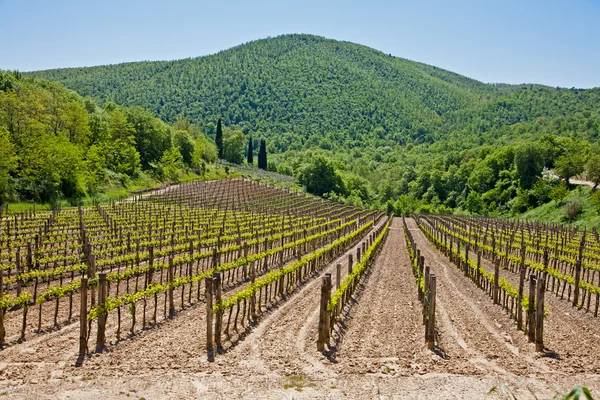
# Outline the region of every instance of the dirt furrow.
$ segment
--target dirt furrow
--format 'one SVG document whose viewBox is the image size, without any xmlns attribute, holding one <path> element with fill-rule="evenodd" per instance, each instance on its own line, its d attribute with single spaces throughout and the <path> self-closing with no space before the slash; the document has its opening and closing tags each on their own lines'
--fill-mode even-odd
<svg viewBox="0 0 600 400">
<path fill-rule="evenodd" d="M 440 315 L 440 333 L 438 337 L 440 348 L 452 362 L 449 366 L 451 371 L 459 373 L 463 370 L 473 373 L 491 373 L 504 376 L 508 379 L 526 373 L 545 373 L 549 371 L 534 360 L 534 352 L 524 336 L 513 327 L 513 321 L 480 290 L 438 251 L 432 247 L 427 239 L 417 226 L 415 220 L 409 219 L 407 223 L 422 254 L 425 258 L 425 262 L 438 277 L 437 288 L 438 315 Z M 456 344 L 459 344 L 460 351 L 456 352 Z"/>
<path fill-rule="evenodd" d="M 401 218 L 395 218 L 392 224 L 386 241 L 369 274 L 360 287 L 358 301 L 354 305 L 346 322 L 347 328 L 343 333 L 342 340 L 335 355 L 335 370 L 341 373 L 379 372 L 389 374 L 408 374 L 414 371 L 424 371 L 438 357 L 426 349 L 422 319 L 422 308 L 418 300 L 418 293 L 406 247 Z"/>
<path fill-rule="evenodd" d="M 598 373 L 600 369 L 600 360 L 596 355 L 600 347 L 600 321 L 593 316 L 593 312 L 587 312 L 583 309 L 579 309 L 573 306 L 571 301 L 566 298 L 562 299 L 550 291 L 545 292 L 545 304 L 549 312 L 544 321 L 544 343 L 547 357 L 537 357 L 540 363 L 544 363 L 549 368 L 568 374 L 581 373 Z M 519 286 L 519 275 L 505 269 L 500 269 L 500 277 L 507 279 L 514 288 Z M 493 270 L 493 264 L 488 260 L 482 258 L 482 263 L 487 270 Z M 529 281 L 527 277 L 524 287 L 524 295 L 528 296 Z M 473 253 L 469 258 L 473 259 Z"/>
<path fill-rule="evenodd" d="M 313 379 L 321 379 L 332 376 L 332 371 L 329 371 L 316 350 L 317 327 L 318 323 L 321 279 L 313 279 L 297 292 L 287 301 L 269 315 L 259 326 L 238 348 L 234 348 L 227 356 L 232 360 L 242 360 L 246 363 L 264 366 L 268 370 L 279 375 L 286 376 L 292 375 L 307 376 Z M 335 280 L 335 270 L 338 263 L 346 266 L 348 254 L 356 254 L 356 249 L 363 242 L 359 242 L 349 250 L 328 265 L 325 269 L 320 272 L 319 277 L 330 272 Z M 341 280 L 347 275 L 347 268 L 342 268 Z"/>
</svg>

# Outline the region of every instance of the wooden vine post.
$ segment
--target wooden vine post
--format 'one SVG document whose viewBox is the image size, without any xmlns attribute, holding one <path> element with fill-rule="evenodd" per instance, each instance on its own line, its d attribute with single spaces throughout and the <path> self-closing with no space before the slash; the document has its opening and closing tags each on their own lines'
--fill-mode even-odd
<svg viewBox="0 0 600 400">
<path fill-rule="evenodd" d="M 522 303 L 524 292 L 524 285 L 526 270 L 522 265 L 520 271 L 520 275 L 518 292 L 517 303 L 517 328 L 522 331 L 523 325 L 523 314 Z"/>
<path fill-rule="evenodd" d="M 544 346 L 543 341 L 543 333 L 544 313 L 545 303 L 544 299 L 546 286 L 545 278 L 543 277 L 538 279 L 537 287 L 536 318 L 536 335 L 535 337 L 536 351 L 540 352 L 543 351 Z"/>
<path fill-rule="evenodd" d="M 331 290 L 332 286 L 330 273 L 326 273 L 322 278 L 320 310 L 318 333 L 317 349 L 321 351 L 325 350 L 325 345 L 329 343 L 330 329 L 329 312 L 327 308 L 331 298 Z"/>
<path fill-rule="evenodd" d="M 250 304 L 250 311 L 253 321 L 256 317 L 256 297 L 255 293 L 252 293 L 249 300 Z M 253 285 L 256 279 L 256 274 L 255 263 L 253 262 L 250 267 L 251 283 L 251 285 Z"/>
<path fill-rule="evenodd" d="M 435 318 L 436 296 L 436 276 L 433 272 L 429 277 L 428 309 L 428 313 L 426 331 L 426 338 L 428 345 L 428 349 L 434 349 L 435 331 Z"/>
<path fill-rule="evenodd" d="M 174 289 L 173 288 L 174 273 L 173 262 L 173 258 L 171 257 L 169 258 L 168 273 L 168 292 L 169 314 L 169 318 L 173 317 L 175 313 L 173 294 Z"/>
<path fill-rule="evenodd" d="M 575 269 L 574 283 L 574 287 L 573 306 L 575 307 L 579 307 L 579 291 L 581 275 L 582 259 L 582 254 L 583 248 L 584 247 L 580 246 L 579 251 L 578 260 L 577 258 Z"/>
<path fill-rule="evenodd" d="M 88 313 L 87 306 L 88 282 L 88 278 L 81 278 L 80 299 L 80 326 L 79 349 L 79 356 L 82 357 L 86 355 L 87 349 L 87 319 Z"/>
<path fill-rule="evenodd" d="M 469 243 L 466 243 L 465 248 L 465 261 L 463 265 L 463 270 L 464 276 L 468 276 L 469 270 L 469 247 L 470 247 Z"/>
<path fill-rule="evenodd" d="M 536 283 L 537 279 L 535 275 L 531 275 L 530 278 L 528 312 L 528 339 L 532 344 L 535 340 L 535 332 L 536 324 L 535 320 L 536 314 L 535 305 Z"/>
<path fill-rule="evenodd" d="M 223 312 L 220 308 L 219 310 L 215 312 L 215 333 L 214 331 L 215 339 L 215 344 L 218 352 L 222 350 L 221 336 L 222 324 L 222 318 Z M 213 290 L 215 297 L 215 303 L 218 307 L 221 303 L 222 297 L 221 272 L 215 272 L 213 280 Z"/>
<path fill-rule="evenodd" d="M 337 290 L 340 286 L 341 282 L 341 264 L 338 263 L 336 266 L 336 288 Z"/>
<path fill-rule="evenodd" d="M 105 336 L 107 315 L 105 307 L 106 307 L 107 295 L 107 287 L 106 272 L 99 273 L 98 303 L 99 311 L 97 321 L 98 324 L 97 331 L 96 352 L 99 353 L 103 351 L 105 347 Z"/>
<path fill-rule="evenodd" d="M 430 272 L 430 268 L 429 266 L 425 266 L 424 271 L 423 284 L 424 282 L 424 290 L 423 313 L 423 324 L 427 327 L 428 307 L 429 301 L 429 297 L 428 299 L 429 294 Z M 426 339 L 427 341 L 427 329 L 426 327 Z"/>
<path fill-rule="evenodd" d="M 4 309 L 0 306 L 0 347 L 4 344 L 5 340 L 5 336 L 4 317 L 4 313 L 5 313 Z M 4 270 L 0 269 L 0 298 L 1 300 L 4 296 L 3 281 L 3 271 Z"/>
<path fill-rule="evenodd" d="M 92 247 L 90 244 L 88 249 L 90 253 L 89 258 L 89 264 L 88 277 L 92 280 L 96 278 L 96 274 L 95 257 L 91 252 L 92 251 Z M 93 308 L 96 304 L 96 296 L 95 291 L 92 287 L 91 290 L 91 305 Z"/>
<path fill-rule="evenodd" d="M 353 263 L 353 256 L 354 255 L 350 254 L 348 256 L 348 274 L 350 274 L 352 273 Z"/>
<path fill-rule="evenodd" d="M 494 304 L 498 304 L 500 303 L 499 298 L 499 274 L 500 258 L 497 258 L 494 263 L 494 281 L 493 296 L 493 300 Z"/>
<path fill-rule="evenodd" d="M 205 292 L 206 300 L 206 319 L 207 323 L 206 330 L 206 347 L 209 359 L 212 357 L 213 347 L 213 276 L 205 278 L 205 282 L 206 288 Z"/>
<path fill-rule="evenodd" d="M 17 275 L 19 275 L 23 272 L 21 262 L 21 255 L 19 247 L 17 250 L 15 262 L 16 263 L 16 267 Z M 22 283 L 20 279 L 16 285 L 16 295 L 18 298 L 21 294 L 22 287 Z"/>
</svg>

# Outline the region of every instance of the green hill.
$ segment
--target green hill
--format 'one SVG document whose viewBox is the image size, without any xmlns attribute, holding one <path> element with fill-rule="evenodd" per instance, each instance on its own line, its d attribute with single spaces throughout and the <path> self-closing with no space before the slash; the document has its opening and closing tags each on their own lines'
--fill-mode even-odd
<svg viewBox="0 0 600 400">
<path fill-rule="evenodd" d="M 222 115 L 225 124 L 242 126 L 248 130 L 276 134 L 291 132 L 307 139 L 313 134 L 344 133 L 341 143 L 353 147 L 353 140 L 375 131 L 388 134 L 399 142 L 410 138 L 419 142 L 443 138 L 457 128 L 476 126 L 480 119 L 486 122 L 479 130 L 488 129 L 545 116 L 557 116 L 565 112 L 580 111 L 600 102 L 599 90 L 585 91 L 558 90 L 540 86 L 489 85 L 431 66 L 391 56 L 365 46 L 308 35 L 286 35 L 247 43 L 209 56 L 173 61 L 141 62 L 85 68 L 62 69 L 34 72 L 39 76 L 58 81 L 82 95 L 92 97 L 101 103 L 108 101 L 127 106 L 137 105 L 148 109 L 166 122 L 174 122 L 179 115 L 188 116 L 191 121 L 208 125 Z"/>
<path fill-rule="evenodd" d="M 477 213 L 507 212 L 535 205 L 523 191 L 530 190 L 543 165 L 553 167 L 557 160 L 576 153 L 578 164 L 585 163 L 596 150 L 600 134 L 600 89 L 567 89 L 528 84 L 519 85 L 487 84 L 432 66 L 392 56 L 361 45 L 314 36 L 296 34 L 254 41 L 208 56 L 173 61 L 139 62 L 104 66 L 37 71 L 29 74 L 60 82 L 84 96 L 90 96 L 101 105 L 113 103 L 123 106 L 142 106 L 170 124 L 183 116 L 198 124 L 210 137 L 214 134 L 216 118 L 223 117 L 223 123 L 246 134 L 267 139 L 270 169 L 302 177 L 311 161 L 322 154 L 344 178 L 344 185 L 335 184 L 337 194 L 355 203 L 380 204 L 403 195 L 409 195 L 409 204 L 424 202 L 435 210 L 464 209 Z"/>
<path fill-rule="evenodd" d="M 364 46 L 307 35 L 287 35 L 247 43 L 210 56 L 173 61 L 142 62 L 84 68 L 59 69 L 33 73 L 48 79 L 59 81 L 82 95 L 93 97 L 101 103 L 111 101 L 121 105 L 137 105 L 149 109 L 165 121 L 172 122 L 181 114 L 206 125 L 222 115 L 227 125 L 238 125 L 248 130 L 277 133 L 292 132 L 303 137 L 330 132 L 348 133 L 348 140 L 377 129 L 407 137 L 424 139 L 435 135 L 434 131 L 440 128 L 448 115 L 458 110 L 487 102 L 490 98 L 519 89 L 511 86 L 492 86 L 437 68 L 391 56 Z"/>
</svg>

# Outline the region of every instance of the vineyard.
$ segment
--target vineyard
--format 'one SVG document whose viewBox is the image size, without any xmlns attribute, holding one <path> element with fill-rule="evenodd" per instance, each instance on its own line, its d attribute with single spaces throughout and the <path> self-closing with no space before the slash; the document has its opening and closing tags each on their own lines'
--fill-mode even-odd
<svg viewBox="0 0 600 400">
<path fill-rule="evenodd" d="M 149 196 L 107 205 L 42 213 L 30 212 L 3 218 L 1 262 L 2 312 L 7 315 L 0 319 L 0 343 L 10 345 L 79 320 L 82 328 L 80 355 L 86 355 L 89 339 L 94 337 L 98 352 L 107 345 L 106 326 L 114 326 L 108 339 L 121 340 L 126 332 L 130 334 L 173 316 L 175 312 L 198 302 L 214 289 L 217 294 L 214 310 L 218 320 L 225 311 L 230 311 L 223 334 L 227 337 L 245 327 L 270 303 L 279 299 L 317 270 L 326 257 L 332 257 L 365 233 L 373 224 L 376 215 L 355 208 L 333 204 L 242 180 L 227 180 L 198 185 L 184 185 Z M 228 295 L 222 300 L 221 290 Z M 237 311 L 232 323 L 233 308 Z"/>
<path fill-rule="evenodd" d="M 97 387 L 110 388 L 107 397 L 119 398 L 131 394 L 147 398 L 234 397 L 249 393 L 312 398 L 329 392 L 335 396 L 372 397 L 377 393 L 398 394 L 407 387 L 422 397 L 453 398 L 458 392 L 469 398 L 490 391 L 502 399 L 505 393 L 496 388 L 504 384 L 524 399 L 532 393 L 550 397 L 579 383 L 598 389 L 600 334 L 600 246 L 598 232 L 494 218 L 434 215 L 390 216 L 239 178 L 173 186 L 113 203 L 40 212 L 34 209 L 16 215 L 3 207 L 0 229 L 0 390 L 26 399 L 42 392 L 86 398 Z"/>
</svg>

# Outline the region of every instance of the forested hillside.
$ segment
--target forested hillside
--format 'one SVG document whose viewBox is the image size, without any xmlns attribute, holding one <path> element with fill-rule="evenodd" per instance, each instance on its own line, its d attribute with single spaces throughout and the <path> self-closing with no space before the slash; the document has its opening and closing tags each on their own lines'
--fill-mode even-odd
<svg viewBox="0 0 600 400">
<path fill-rule="evenodd" d="M 427 207 L 439 211 L 458 209 L 475 213 L 519 212 L 549 200 L 548 193 L 559 182 L 554 182 L 537 194 L 531 192 L 544 167 L 553 168 L 558 161 L 561 176 L 572 176 L 586 171 L 586 165 L 596 152 L 600 129 L 600 89 L 565 89 L 534 85 L 485 84 L 439 68 L 391 56 L 365 46 L 308 35 L 286 35 L 247 43 L 209 56 L 173 61 L 143 62 L 104 66 L 40 71 L 31 74 L 62 82 L 70 88 L 103 104 L 110 101 L 123 106 L 142 106 L 169 123 L 184 117 L 197 124 L 210 136 L 214 135 L 216 119 L 222 117 L 225 126 L 235 127 L 248 136 L 267 138 L 270 168 L 296 176 L 316 194 L 330 192 L 351 202 L 380 205 L 393 200 L 399 209 Z M 314 188 L 309 178 L 329 175 Z"/>
<path fill-rule="evenodd" d="M 278 133 L 291 132 L 299 136 L 297 142 L 285 143 L 283 147 L 303 143 L 308 137 L 312 145 L 324 144 L 323 133 L 344 133 L 344 144 L 351 146 L 367 132 L 382 130 L 386 133 L 394 133 L 397 141 L 411 137 L 424 139 L 443 123 L 439 116 L 478 102 L 482 97 L 505 90 L 488 86 L 449 72 L 389 56 L 364 46 L 305 35 L 290 35 L 248 43 L 211 56 L 167 62 L 145 62 L 86 68 L 65 69 L 35 73 L 49 79 L 62 81 L 69 88 L 102 101 L 112 101 L 124 105 L 137 105 L 149 109 L 166 121 L 173 121 L 180 115 L 189 116 L 191 120 L 209 127 L 221 115 L 227 125 L 238 125 L 248 130 Z"/>
<path fill-rule="evenodd" d="M 20 74 L 0 71 L 0 203 L 7 200 L 15 201 L 53 202 L 59 199 L 78 201 L 82 198 L 102 191 L 111 183 L 122 185 L 133 180 L 175 181 L 186 172 L 204 173 L 205 161 L 215 161 L 216 148 L 204 135 L 199 128 L 185 120 L 179 120 L 170 126 L 140 107 L 122 107 L 108 101 L 100 108 L 92 99 L 82 97 L 58 83 L 24 76 Z"/>
</svg>

